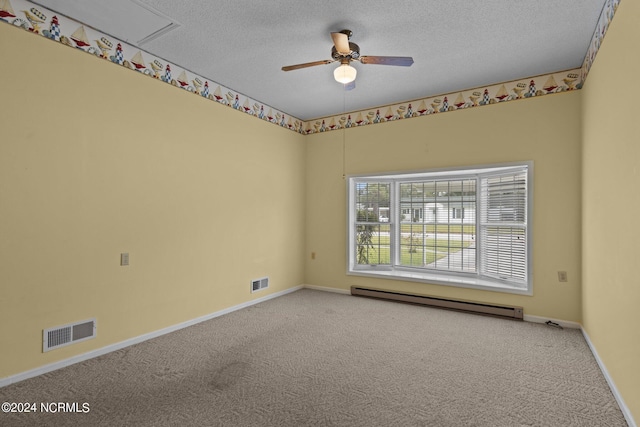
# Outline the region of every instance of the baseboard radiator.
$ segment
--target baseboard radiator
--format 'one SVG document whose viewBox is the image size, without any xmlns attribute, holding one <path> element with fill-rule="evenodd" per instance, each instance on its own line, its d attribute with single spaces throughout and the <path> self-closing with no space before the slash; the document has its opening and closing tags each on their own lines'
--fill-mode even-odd
<svg viewBox="0 0 640 427">
<path fill-rule="evenodd" d="M 466 312 L 493 316 L 521 320 L 523 319 L 523 308 L 516 306 L 507 306 L 495 305 L 484 303 L 448 299 L 437 297 L 418 295 L 396 292 L 351 286 L 351 295 L 368 297 L 410 303 L 447 309 Z"/>
</svg>

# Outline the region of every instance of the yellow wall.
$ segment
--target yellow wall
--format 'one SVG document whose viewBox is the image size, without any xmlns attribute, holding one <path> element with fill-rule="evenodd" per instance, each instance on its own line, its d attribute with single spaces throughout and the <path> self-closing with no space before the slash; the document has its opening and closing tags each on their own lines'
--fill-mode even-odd
<svg viewBox="0 0 640 427">
<path fill-rule="evenodd" d="M 634 269 L 639 233 L 632 217 L 640 208 L 637 186 L 640 126 L 637 116 L 640 89 L 623 79 L 640 68 L 640 55 L 635 55 L 640 5 L 625 0 L 619 10 L 582 91 L 340 131 L 301 136 L 91 56 L 6 25 L 0 25 L 0 55 L 3 59 L 0 83 L 0 277 L 0 379 L 147 333 L 304 283 L 341 289 L 358 284 L 440 296 L 525 306 L 525 314 L 582 322 L 621 394 L 636 418 L 640 418 L 640 338 L 635 312 L 640 302 L 640 293 Z M 534 296 L 526 296 L 346 275 L 346 185 L 342 175 L 512 162 L 534 160 Z M 96 316 L 98 338 L 47 353 L 41 353 L 41 329 Z M 249 294 L 249 280 L 267 275 L 273 280 L 266 293 Z M 119 267 L 119 253 L 130 252 L 131 266 Z M 557 282 L 557 270 L 568 271 L 569 283 Z"/>
<path fill-rule="evenodd" d="M 305 137 L 121 67 L 6 24 L 0 24 L 0 94 L 0 333 L 0 379 L 18 373 L 201 316 L 304 283 L 304 279 Z M 97 338 L 42 354 L 42 329 L 97 317 Z M 251 295 L 250 280 L 270 276 L 270 289 Z M 130 252 L 130 267 L 119 267 L 120 252 Z"/>
<path fill-rule="evenodd" d="M 583 135 L 583 325 L 623 398 L 636 420 L 640 420 L 640 326 L 638 314 L 640 305 L 640 283 L 638 270 L 640 234 L 637 218 L 640 208 L 640 110 L 638 104 L 640 89 L 636 83 L 627 84 L 626 77 L 637 78 L 637 72 L 640 68 L 640 55 L 637 42 L 640 38 L 640 3 L 632 1 L 622 1 L 603 43 L 583 89 Z"/>
<path fill-rule="evenodd" d="M 523 306 L 526 314 L 579 322 L 581 318 L 580 209 L 580 91 L 463 110 L 454 112 L 351 129 L 307 136 L 307 245 L 306 282 L 314 285 L 347 289 L 352 285 L 370 286 L 440 296 Z M 345 141 L 346 175 L 392 171 L 402 171 L 534 160 L 533 275 L 533 296 L 527 296 L 399 281 L 346 276 L 346 185 L 343 179 L 343 136 Z M 559 283 L 557 277 L 558 270 L 568 271 L 568 283 Z M 316 252 L 315 261 L 308 255 Z"/>
</svg>

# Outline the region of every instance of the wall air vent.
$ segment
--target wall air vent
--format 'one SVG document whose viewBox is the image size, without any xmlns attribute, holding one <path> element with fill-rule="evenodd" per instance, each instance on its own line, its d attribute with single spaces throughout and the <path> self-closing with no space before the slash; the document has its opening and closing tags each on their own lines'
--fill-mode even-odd
<svg viewBox="0 0 640 427">
<path fill-rule="evenodd" d="M 45 329 L 43 331 L 43 352 L 68 345 L 74 343 L 87 340 L 96 337 L 96 318 L 87 320 L 71 324 Z"/>
<path fill-rule="evenodd" d="M 269 287 L 269 279 L 268 277 L 264 277 L 264 278 L 252 280 L 251 285 L 251 291 L 252 293 Z"/>
</svg>

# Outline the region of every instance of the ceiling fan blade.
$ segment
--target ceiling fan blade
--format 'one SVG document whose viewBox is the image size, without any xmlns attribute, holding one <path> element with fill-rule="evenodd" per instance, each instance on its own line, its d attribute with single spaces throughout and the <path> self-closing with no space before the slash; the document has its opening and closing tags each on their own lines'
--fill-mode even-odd
<svg viewBox="0 0 640 427">
<path fill-rule="evenodd" d="M 381 56 L 361 56 L 359 59 L 361 63 L 366 64 L 390 65 L 397 66 L 411 66 L 414 62 L 412 57 Z"/>
<path fill-rule="evenodd" d="M 328 64 L 334 62 L 333 60 L 320 60 L 322 61 L 317 61 L 299 64 L 281 67 L 283 71 L 290 71 L 319 65 L 323 65 Z"/>
<path fill-rule="evenodd" d="M 332 32 L 331 34 L 333 41 L 335 47 L 337 52 L 344 55 L 348 55 L 351 51 L 349 44 L 349 38 L 347 34 L 339 32 Z"/>
</svg>

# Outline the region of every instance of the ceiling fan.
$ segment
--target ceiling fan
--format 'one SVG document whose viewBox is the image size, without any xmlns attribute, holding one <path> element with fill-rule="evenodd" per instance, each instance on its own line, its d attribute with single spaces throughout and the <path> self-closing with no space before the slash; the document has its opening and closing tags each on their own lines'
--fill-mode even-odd
<svg viewBox="0 0 640 427">
<path fill-rule="evenodd" d="M 358 45 L 349 41 L 352 35 L 352 31 L 346 29 L 339 32 L 332 32 L 331 35 L 334 45 L 331 51 L 331 55 L 332 59 L 304 63 L 282 67 L 282 71 L 290 71 L 320 65 L 328 64 L 339 61 L 342 64 L 334 70 L 334 77 L 337 82 L 345 84 L 345 88 L 348 90 L 355 88 L 355 81 L 357 70 L 353 67 L 349 65 L 351 61 L 355 60 L 365 64 L 371 64 L 401 66 L 411 66 L 414 62 L 412 57 L 386 56 L 360 56 L 360 49 Z"/>
</svg>

